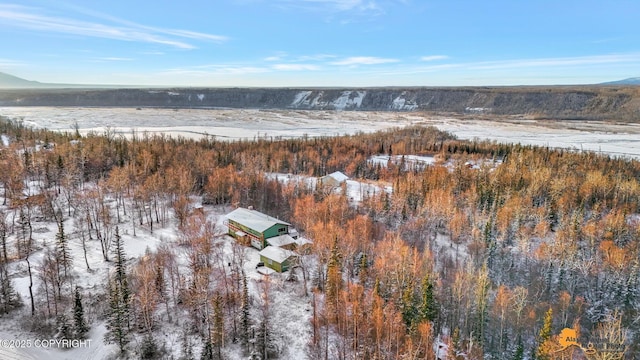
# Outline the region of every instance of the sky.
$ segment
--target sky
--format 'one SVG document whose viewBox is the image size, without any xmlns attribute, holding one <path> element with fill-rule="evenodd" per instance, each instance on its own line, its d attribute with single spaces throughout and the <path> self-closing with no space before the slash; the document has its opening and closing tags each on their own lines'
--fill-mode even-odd
<svg viewBox="0 0 640 360">
<path fill-rule="evenodd" d="M 640 0 L 229 0 L 110 0 L 0 1 L 0 71 L 30 80 L 51 83 L 164 86 L 257 87 L 320 86 L 352 87 L 377 86 L 470 86 L 588 84 L 640 76 Z"/>
</svg>

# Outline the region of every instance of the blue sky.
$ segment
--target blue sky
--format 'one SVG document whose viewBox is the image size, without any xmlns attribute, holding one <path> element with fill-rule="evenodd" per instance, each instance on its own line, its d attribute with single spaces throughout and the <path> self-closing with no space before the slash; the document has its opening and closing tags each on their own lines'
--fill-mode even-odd
<svg viewBox="0 0 640 360">
<path fill-rule="evenodd" d="M 98 84 L 193 86 L 442 86 L 574 84 L 594 83 L 640 76 L 640 0 L 240 0 L 125 0 L 96 1 L 92 0 L 43 1 L 21 0 L 0 3 L 0 71 L 40 82 Z"/>
</svg>

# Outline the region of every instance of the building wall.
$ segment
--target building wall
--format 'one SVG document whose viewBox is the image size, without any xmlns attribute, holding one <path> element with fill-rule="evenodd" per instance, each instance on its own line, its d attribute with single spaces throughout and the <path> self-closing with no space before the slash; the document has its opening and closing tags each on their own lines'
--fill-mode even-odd
<svg viewBox="0 0 640 360">
<path fill-rule="evenodd" d="M 262 255 L 260 255 L 260 261 L 264 263 L 266 267 L 268 267 L 280 273 L 288 270 L 290 266 L 289 260 L 288 259 L 283 262 L 284 263 L 279 263 L 268 258 Z"/>
<path fill-rule="evenodd" d="M 285 234 L 288 234 L 288 225 L 282 224 L 275 224 L 275 225 L 271 227 L 264 231 L 264 239 L 265 239 Z"/>
<path fill-rule="evenodd" d="M 228 220 L 228 234 L 237 239 L 242 241 L 243 243 L 250 244 L 254 247 L 260 250 L 267 246 L 265 239 L 288 233 L 288 225 L 282 224 L 276 224 L 261 233 L 250 228 L 233 220 Z M 236 235 L 236 231 L 243 231 L 248 235 L 241 239 Z"/>
<path fill-rule="evenodd" d="M 252 229 L 246 226 L 236 222 L 230 219 L 228 222 L 229 235 L 241 241 L 243 244 L 248 245 L 250 244 L 260 250 L 265 246 L 264 238 L 263 234 Z M 247 234 L 245 237 L 241 238 L 236 235 L 236 231 L 242 231 Z"/>
<path fill-rule="evenodd" d="M 340 185 L 340 184 L 337 180 L 332 177 L 328 176 L 324 176 L 319 179 L 319 185 L 322 187 L 336 187 Z"/>
</svg>

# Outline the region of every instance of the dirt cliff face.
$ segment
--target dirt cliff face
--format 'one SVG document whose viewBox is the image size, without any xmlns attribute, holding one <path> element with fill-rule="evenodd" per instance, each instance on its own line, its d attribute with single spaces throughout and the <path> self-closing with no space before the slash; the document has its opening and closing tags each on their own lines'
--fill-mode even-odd
<svg viewBox="0 0 640 360">
<path fill-rule="evenodd" d="M 69 106 L 92 107 L 158 107 L 181 108 L 234 108 L 335 110 L 448 112 L 462 114 L 527 115 L 542 118 L 575 119 L 605 119 L 625 121 L 640 121 L 640 87 L 573 86 L 569 87 L 427 88 L 299 89 L 281 88 L 248 89 L 244 88 L 228 88 L 134 89 L 84 89 L 0 90 L 0 106 Z"/>
</svg>

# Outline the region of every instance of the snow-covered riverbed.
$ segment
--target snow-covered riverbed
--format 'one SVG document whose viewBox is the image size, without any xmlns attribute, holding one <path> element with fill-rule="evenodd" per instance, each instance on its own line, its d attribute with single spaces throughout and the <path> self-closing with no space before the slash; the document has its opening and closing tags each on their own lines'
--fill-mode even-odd
<svg viewBox="0 0 640 360">
<path fill-rule="evenodd" d="M 74 131 L 76 123 L 81 133 L 95 132 L 102 133 L 109 129 L 112 133 L 128 136 L 135 130 L 139 134 L 144 132 L 196 138 L 204 136 L 214 136 L 220 139 L 250 139 L 260 137 L 279 137 L 286 138 L 308 136 L 327 136 L 368 132 L 416 124 L 427 124 L 452 133 L 462 139 L 486 139 L 498 141 L 602 152 L 616 156 L 626 156 L 640 158 L 640 124 L 633 124 L 593 121 L 503 120 L 458 119 L 449 117 L 435 117 L 415 112 L 313 111 L 289 110 L 221 109 L 89 108 L 32 107 L 0 107 L 0 115 L 13 119 L 20 119 L 27 125 L 59 131 Z"/>
</svg>

